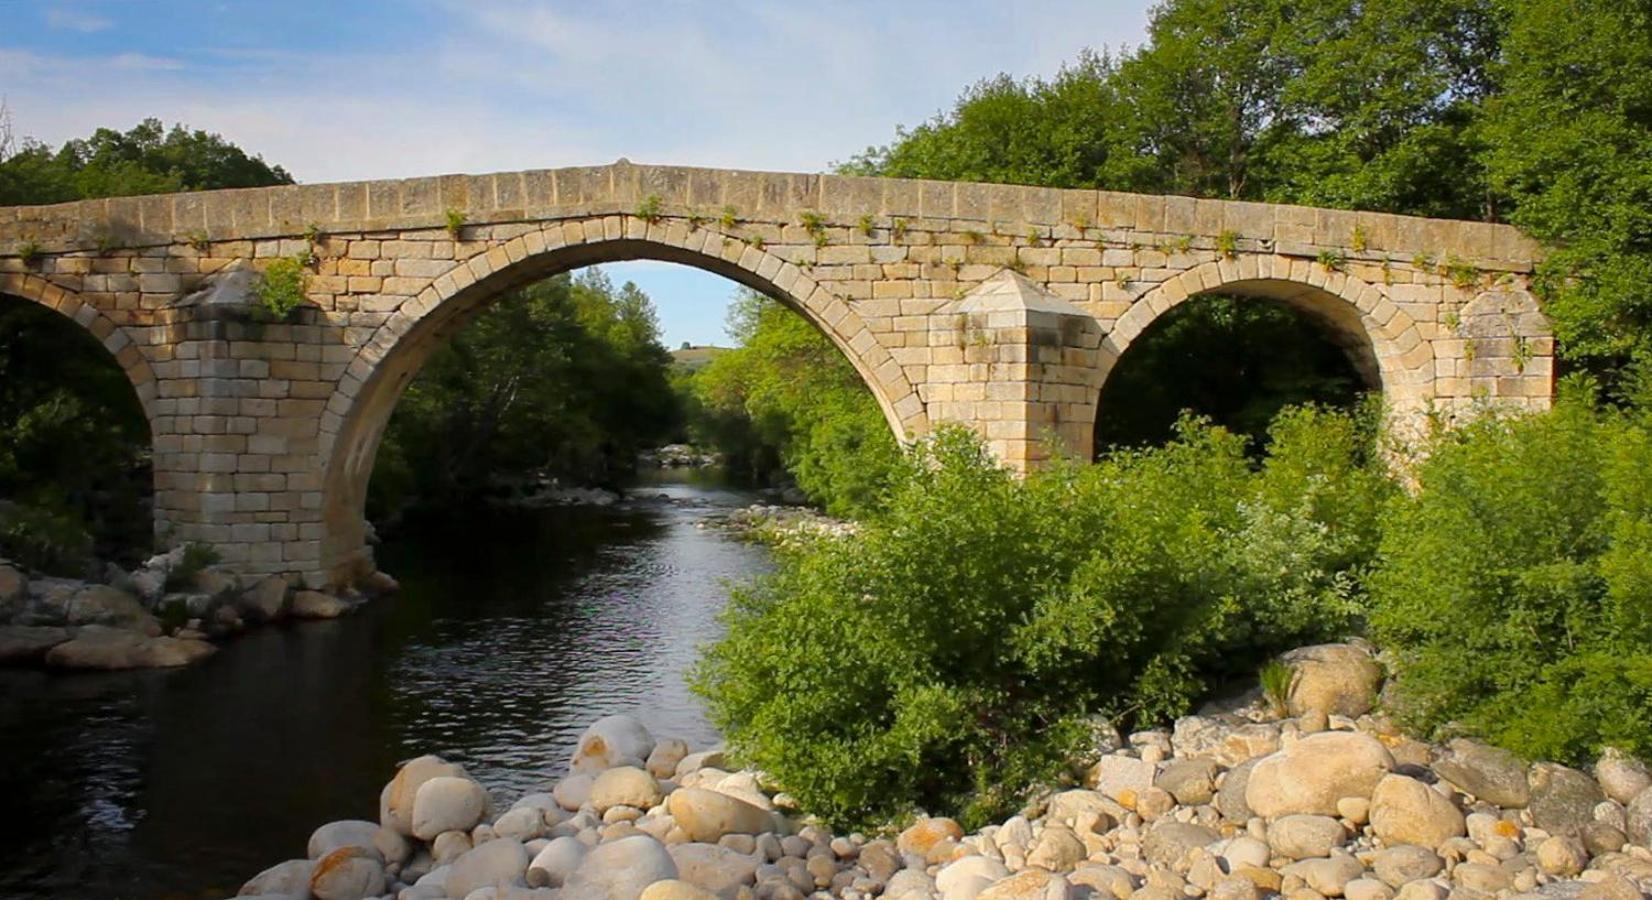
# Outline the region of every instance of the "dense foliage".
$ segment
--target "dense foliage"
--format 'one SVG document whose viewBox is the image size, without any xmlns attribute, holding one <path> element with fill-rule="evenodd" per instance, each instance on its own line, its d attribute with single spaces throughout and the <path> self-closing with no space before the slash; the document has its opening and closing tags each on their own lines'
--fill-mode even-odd
<svg viewBox="0 0 1652 900">
<path fill-rule="evenodd" d="M 379 453 L 372 485 L 374 511 L 382 513 L 413 501 L 448 502 L 477 498 L 506 480 L 545 476 L 580 483 L 611 483 L 632 469 L 637 451 L 663 442 L 679 427 L 669 376 L 670 355 L 659 342 L 659 330 L 651 300 L 631 282 L 615 288 L 599 268 L 558 276 L 517 291 L 494 302 L 433 355 L 397 405 Z"/>
<path fill-rule="evenodd" d="M 684 382 L 693 439 L 726 452 L 736 466 L 761 477 L 771 473 L 776 464 L 783 464 L 805 494 L 835 515 L 859 515 L 877 508 L 899 458 L 897 443 L 880 408 L 858 372 L 828 338 L 795 311 L 748 290 L 737 296 L 729 311 L 729 331 L 738 346 L 718 355 Z"/>
<path fill-rule="evenodd" d="M 1600 412 L 1588 401 L 1571 397 L 1550 414 L 1517 418 L 1487 417 L 1442 438 L 1418 471 L 1419 493 L 1397 501 L 1384 529 L 1381 566 L 1372 578 L 1374 636 L 1397 651 L 1401 664 L 1394 711 L 1423 731 L 1459 729 L 1486 736 L 1529 757 L 1587 763 L 1604 745 L 1652 756 L 1652 533 L 1652 422 L 1645 413 Z"/>
<path fill-rule="evenodd" d="M 1251 673 L 1268 654 L 1352 627 L 1361 604 L 1357 585 L 1375 547 L 1377 514 L 1391 484 L 1370 461 L 1370 434 L 1354 418 L 1304 408 L 1276 420 L 1269 456 L 1258 466 L 1247 457 L 1244 438 L 1189 420 L 1170 445 L 1019 478 L 991 461 L 978 438 L 948 429 L 906 458 L 891 489 L 887 510 L 866 520 L 853 540 L 825 541 L 783 556 L 776 575 L 734 596 L 725 640 L 708 650 L 696 679 L 718 725 L 748 760 L 772 774 L 808 808 L 841 825 L 872 822 L 916 806 L 959 813 L 974 822 L 1009 808 L 1033 782 L 1058 777 L 1090 713 L 1104 712 L 1143 724 L 1183 712 L 1211 683 L 1235 673 Z"/>
<path fill-rule="evenodd" d="M 94 550 L 124 559 L 147 548 L 150 524 L 144 501 L 149 491 L 149 431 L 138 399 L 122 370 L 86 330 L 53 310 L 23 301 L 0 297 L 0 487 L 0 554 L 48 571 L 78 575 L 91 561 Z"/>
<path fill-rule="evenodd" d="M 159 119 L 147 119 L 125 132 L 100 127 L 89 138 L 70 140 L 54 151 L 50 146 L 26 138 L 15 146 L 9 138 L 10 121 L 0 121 L 0 205 L 47 204 L 87 198 L 141 195 L 179 191 L 261 186 L 292 183 L 292 177 L 279 166 L 271 166 L 217 135 L 176 125 L 168 131 Z"/>
</svg>

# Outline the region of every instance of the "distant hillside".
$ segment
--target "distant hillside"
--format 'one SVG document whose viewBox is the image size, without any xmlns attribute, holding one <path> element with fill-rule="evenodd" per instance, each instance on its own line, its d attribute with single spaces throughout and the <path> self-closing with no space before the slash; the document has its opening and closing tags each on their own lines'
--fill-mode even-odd
<svg viewBox="0 0 1652 900">
<path fill-rule="evenodd" d="M 671 351 L 675 365 L 691 370 L 696 370 L 706 365 L 715 356 L 721 353 L 727 352 L 730 348 L 706 345 L 702 346 L 686 345 Z"/>
</svg>

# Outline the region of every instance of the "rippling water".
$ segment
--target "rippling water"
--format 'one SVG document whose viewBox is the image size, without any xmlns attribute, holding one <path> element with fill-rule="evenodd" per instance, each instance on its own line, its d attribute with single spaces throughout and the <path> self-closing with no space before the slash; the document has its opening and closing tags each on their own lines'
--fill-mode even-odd
<svg viewBox="0 0 1652 900">
<path fill-rule="evenodd" d="M 66 676 L 0 670 L 0 897 L 220 898 L 268 864 L 303 854 L 309 831 L 323 822 L 347 817 L 376 818 L 378 793 L 400 759 L 430 751 L 461 762 L 496 793 L 507 798 L 545 784 L 559 773 L 581 729 L 598 715 L 631 711 L 658 733 L 704 744 L 716 738 L 682 678 L 700 644 L 715 637 L 727 584 L 766 569 L 764 550 L 692 525 L 715 508 L 751 503 L 746 493 L 680 480 L 639 489 L 666 497 L 605 510 L 587 508 L 499 512 L 417 524 L 379 550 L 380 565 L 403 580 L 403 593 L 347 620 L 262 629 L 230 643 L 213 660 L 185 670 Z"/>
</svg>

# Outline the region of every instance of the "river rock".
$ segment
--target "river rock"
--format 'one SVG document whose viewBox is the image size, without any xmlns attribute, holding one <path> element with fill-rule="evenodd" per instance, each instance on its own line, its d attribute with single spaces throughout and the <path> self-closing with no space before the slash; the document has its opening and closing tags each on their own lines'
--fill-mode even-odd
<svg viewBox="0 0 1652 900">
<path fill-rule="evenodd" d="M 705 768 L 720 768 L 726 764 L 726 753 L 720 749 L 709 750 L 689 753 L 680 760 L 675 770 L 675 780 L 680 782 L 687 776 Z"/>
<path fill-rule="evenodd" d="M 667 808 L 674 821 L 693 842 L 714 843 L 727 834 L 760 834 L 774 829 L 775 822 L 772 814 L 742 800 L 710 790 L 698 788 L 679 788 L 667 797 Z"/>
<path fill-rule="evenodd" d="M 1179 804 L 1192 806 L 1207 803 L 1213 798 L 1220 767 L 1214 760 L 1203 758 L 1173 759 L 1165 763 L 1156 776 L 1154 786 L 1169 793 Z"/>
<path fill-rule="evenodd" d="M 1294 875 L 1301 878 L 1311 888 L 1323 897 L 1341 897 L 1346 885 L 1363 874 L 1364 868 L 1358 860 L 1350 856 L 1340 855 L 1322 859 L 1309 859 L 1289 864 L 1282 870 L 1285 875 Z"/>
<path fill-rule="evenodd" d="M 398 867 L 406 864 L 413 854 L 413 847 L 407 837 L 392 829 L 379 826 L 374 834 L 372 844 L 386 863 Z"/>
<path fill-rule="evenodd" d="M 312 859 L 296 860 L 282 862 L 266 869 L 246 882 L 236 896 L 282 895 L 305 894 L 310 890 L 310 878 L 317 864 Z"/>
<path fill-rule="evenodd" d="M 1046 803 L 1046 818 L 1051 821 L 1076 827 L 1081 817 L 1092 817 L 1098 824 L 1098 830 L 1110 825 L 1122 817 L 1126 811 L 1123 807 L 1095 791 L 1080 789 L 1071 789 L 1053 794 Z"/>
<path fill-rule="evenodd" d="M 652 883 L 646 887 L 640 896 L 640 900 L 719 900 L 718 896 L 686 881 L 677 879 L 666 879 Z"/>
<path fill-rule="evenodd" d="M 572 754 L 570 768 L 574 773 L 585 772 L 595 773 L 620 765 L 643 767 L 655 744 L 645 725 L 630 715 L 612 715 L 600 719 L 585 730 Z"/>
<path fill-rule="evenodd" d="M 262 623 L 276 621 L 283 617 L 287 611 L 289 586 L 284 577 L 271 575 L 261 579 L 239 595 L 234 607 L 245 620 Z"/>
<path fill-rule="evenodd" d="M 1365 648 L 1349 644 L 1324 644 L 1295 649 L 1285 654 L 1281 659 L 1293 668 L 1293 678 L 1287 697 L 1287 710 L 1294 717 L 1312 712 L 1356 718 L 1371 710 L 1382 681 L 1382 668 Z"/>
<path fill-rule="evenodd" d="M 1280 726 L 1275 722 L 1260 723 L 1238 720 L 1225 716 L 1187 716 L 1176 721 L 1172 741 L 1176 756 L 1183 759 L 1201 757 L 1206 757 L 1225 767 L 1232 767 L 1251 759 L 1267 755 L 1280 749 Z"/>
<path fill-rule="evenodd" d="M 44 659 L 47 666 L 70 669 L 118 670 L 137 668 L 172 667 L 187 665 L 215 653 L 217 648 L 206 641 L 168 637 L 147 637 L 142 634 L 120 628 L 93 625 L 80 628 L 72 640 L 55 645 L 45 653 Z"/>
<path fill-rule="evenodd" d="M 0 622 L 8 622 L 14 619 L 22 610 L 28 599 L 28 579 L 20 570 L 9 564 L 0 563 Z"/>
<path fill-rule="evenodd" d="M 576 812 L 590 802 L 592 789 L 595 783 L 595 776 L 589 773 L 574 773 L 560 780 L 553 789 L 553 796 L 560 807 L 569 812 Z"/>
<path fill-rule="evenodd" d="M 323 825 L 315 830 L 308 841 L 307 852 L 310 859 L 318 859 L 335 850 L 351 846 L 360 847 L 369 851 L 375 856 L 383 858 L 376 846 L 375 840 L 380 824 L 361 820 L 340 820 Z"/>
<path fill-rule="evenodd" d="M 645 761 L 645 769 L 656 778 L 667 779 L 675 777 L 678 766 L 688 753 L 688 745 L 684 741 L 674 738 L 663 738 L 658 740 Z"/>
<path fill-rule="evenodd" d="M 1344 828 L 1338 820 L 1329 816 L 1293 814 L 1278 818 L 1267 826 L 1267 843 L 1274 853 L 1291 860 L 1325 857 L 1329 856 L 1332 850 L 1342 844 L 1347 836 Z"/>
<path fill-rule="evenodd" d="M 1246 805 L 1257 815 L 1270 818 L 1297 813 L 1333 816 L 1337 814 L 1337 801 L 1345 797 L 1369 797 L 1379 781 L 1394 767 L 1393 758 L 1380 742 L 1368 735 L 1350 732 L 1323 732 L 1304 737 L 1282 750 L 1261 759 L 1250 772 L 1245 791 Z"/>
<path fill-rule="evenodd" d="M 658 881 L 677 878 L 679 873 L 670 854 L 661 843 L 646 835 L 635 835 L 614 840 L 591 849 L 579 866 L 565 881 L 561 896 L 566 900 L 637 900 L 648 886 Z"/>
<path fill-rule="evenodd" d="M 1172 821 L 1161 821 L 1152 826 L 1142 843 L 1143 854 L 1152 862 L 1162 867 L 1171 868 L 1179 864 L 1190 850 L 1204 847 L 1218 840 L 1219 834 L 1213 829 L 1202 825 Z"/>
<path fill-rule="evenodd" d="M 1643 846 L 1652 844 L 1652 787 L 1649 787 L 1633 798 L 1627 806 L 1625 825 L 1625 832 L 1630 840 Z"/>
<path fill-rule="evenodd" d="M 1137 758 L 1115 754 L 1102 757 L 1086 773 L 1084 785 L 1127 807 L 1133 808 L 1137 797 L 1152 786 L 1155 773 L 1155 765 Z"/>
<path fill-rule="evenodd" d="M 309 881 L 309 892 L 317 900 L 363 900 L 382 894 L 386 883 L 383 867 L 375 851 L 355 846 L 346 846 L 333 851 L 317 859 Z"/>
<path fill-rule="evenodd" d="M 488 797 L 482 786 L 469 777 L 444 776 L 432 777 L 418 787 L 413 805 L 412 836 L 425 840 L 431 840 L 444 831 L 467 831 L 477 825 L 487 813 Z"/>
<path fill-rule="evenodd" d="M 407 836 L 413 836 L 413 812 L 417 791 L 426 781 L 439 776 L 465 777 L 466 773 L 462 766 L 447 762 L 434 755 L 426 755 L 412 759 L 401 765 L 396 774 L 380 793 L 380 823 Z"/>
<path fill-rule="evenodd" d="M 514 806 L 497 818 L 493 824 L 493 829 L 496 836 L 526 842 L 544 836 L 548 828 L 543 809 L 531 806 Z"/>
<path fill-rule="evenodd" d="M 1462 791 L 1488 803 L 1505 808 L 1524 808 L 1530 801 L 1530 791 L 1525 764 L 1509 751 L 1464 739 L 1455 739 L 1448 744 L 1446 752 L 1432 763 L 1432 770 Z"/>
<path fill-rule="evenodd" d="M 963 838 L 964 832 L 957 822 L 949 818 L 941 817 L 929 817 L 917 821 L 902 831 L 896 839 L 897 849 L 904 854 L 913 854 L 925 858 L 936 845 L 945 841 L 955 841 Z"/>
<path fill-rule="evenodd" d="M 1535 856 L 1538 867 L 1548 875 L 1566 878 L 1574 877 L 1582 872 L 1589 860 L 1589 855 L 1581 840 L 1566 836 L 1552 836 L 1538 844 Z"/>
<path fill-rule="evenodd" d="M 103 625 L 139 632 L 148 636 L 157 636 L 163 633 L 159 621 L 133 596 L 108 585 L 92 584 L 81 588 L 71 597 L 66 611 L 65 622 L 70 625 Z"/>
<path fill-rule="evenodd" d="M 1250 775 L 1260 758 L 1245 761 L 1235 766 L 1226 773 L 1214 799 L 1214 806 L 1223 819 L 1233 822 L 1243 823 L 1249 820 L 1254 814 L 1245 799 Z"/>
<path fill-rule="evenodd" d="M 1063 876 L 1038 869 L 1029 869 L 999 880 L 981 891 L 975 900 L 1064 900 L 1069 896 L 1070 884 Z"/>
<path fill-rule="evenodd" d="M 337 618 L 351 611 L 353 605 L 331 594 L 310 590 L 303 590 L 293 593 L 291 601 L 290 612 L 295 618 L 306 619 L 330 619 Z"/>
<path fill-rule="evenodd" d="M 614 806 L 628 806 L 646 810 L 658 804 L 663 797 L 661 787 L 655 778 L 645 770 L 631 766 L 619 766 L 603 770 L 595 779 L 590 790 L 589 801 L 601 815 Z"/>
<path fill-rule="evenodd" d="M 1534 824 L 1552 834 L 1577 834 L 1592 821 L 1594 807 L 1606 797 L 1593 778 L 1580 771 L 1554 763 L 1536 763 L 1531 767 L 1529 778 L 1531 789 L 1530 809 Z"/>
<path fill-rule="evenodd" d="M 727 898 L 733 898 L 741 887 L 755 884 L 758 861 L 751 856 L 718 845 L 702 843 L 684 843 L 669 846 L 667 850 L 677 870 L 677 878 L 717 895 Z"/>
<path fill-rule="evenodd" d="M 534 857 L 527 868 L 526 881 L 531 887 L 560 887 L 584 860 L 588 847 L 574 836 L 561 836 L 552 839 Z"/>
<path fill-rule="evenodd" d="M 509 838 L 497 838 L 477 845 L 451 863 L 445 882 L 448 897 L 454 900 L 463 900 L 474 891 L 489 887 L 500 888 L 525 884 L 525 874 L 530 862 L 529 854 L 520 842 Z"/>
<path fill-rule="evenodd" d="M 1386 884 L 1396 889 L 1405 884 L 1422 879 L 1432 878 L 1443 870 L 1444 862 L 1433 850 L 1415 845 L 1391 846 L 1376 853 L 1371 862 L 1373 873 Z"/>
<path fill-rule="evenodd" d="M 4 625 L 0 627 L 0 666 L 21 666 L 32 665 L 42 662 L 50 649 L 71 639 L 74 634 L 66 628 L 54 626 Z"/>
<path fill-rule="evenodd" d="M 1607 797 L 1618 803 L 1627 805 L 1652 784 L 1652 774 L 1645 763 L 1624 754 L 1614 748 L 1609 748 L 1595 764 L 1594 775 Z"/>
<path fill-rule="evenodd" d="M 1372 795 L 1369 813 L 1372 832 L 1389 845 L 1409 844 L 1437 849 L 1445 840 L 1467 834 L 1464 815 L 1450 800 L 1420 781 L 1403 775 L 1391 774 L 1382 778 Z"/>
<path fill-rule="evenodd" d="M 1047 826 L 1027 855 L 1027 864 L 1056 872 L 1067 872 L 1088 856 L 1085 845 L 1072 830 L 1062 826 Z"/>
<path fill-rule="evenodd" d="M 950 863 L 940 869 L 935 878 L 935 886 L 945 900 L 970 900 L 993 883 L 1009 876 L 1010 872 L 1000 861 L 984 856 L 967 856 Z"/>
</svg>

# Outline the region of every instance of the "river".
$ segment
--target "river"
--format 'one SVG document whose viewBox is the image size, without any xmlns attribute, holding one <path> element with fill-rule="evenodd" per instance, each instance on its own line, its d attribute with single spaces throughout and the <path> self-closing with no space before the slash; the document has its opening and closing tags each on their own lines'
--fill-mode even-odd
<svg viewBox="0 0 1652 900">
<path fill-rule="evenodd" d="M 492 511 L 405 526 L 379 549 L 379 565 L 402 580 L 403 591 L 347 619 L 264 628 L 227 643 L 215 657 L 189 669 L 76 675 L 0 670 L 0 897 L 218 900 L 269 864 L 303 855 L 308 835 L 318 824 L 342 818 L 377 819 L 377 797 L 400 759 L 431 752 L 461 763 L 502 799 L 545 786 L 559 774 L 583 726 L 603 714 L 630 711 L 657 733 L 704 746 L 717 738 L 683 679 L 699 645 L 716 637 L 728 584 L 767 570 L 764 549 L 694 524 L 697 518 L 758 499 L 698 473 L 665 473 L 635 493 L 656 496 L 615 506 Z"/>
</svg>

